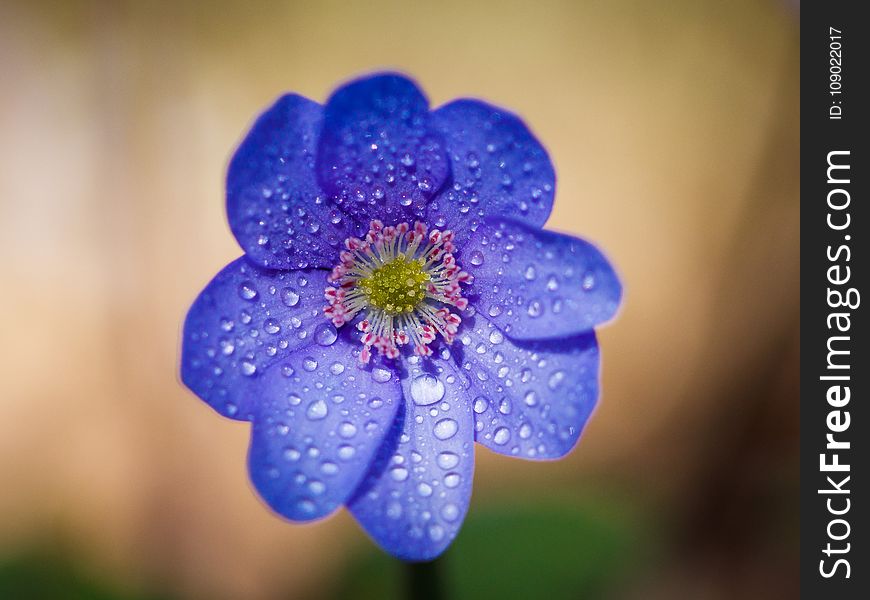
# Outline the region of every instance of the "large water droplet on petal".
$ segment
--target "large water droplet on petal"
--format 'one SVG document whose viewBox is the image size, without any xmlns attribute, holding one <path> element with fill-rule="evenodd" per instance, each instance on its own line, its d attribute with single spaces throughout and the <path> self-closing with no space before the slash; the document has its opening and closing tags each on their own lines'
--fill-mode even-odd
<svg viewBox="0 0 870 600">
<path fill-rule="evenodd" d="M 325 418 L 328 414 L 328 406 L 324 400 L 320 399 L 311 403 L 306 410 L 306 416 L 312 420 L 320 420 Z"/>
<path fill-rule="evenodd" d="M 435 424 L 433 432 L 436 438 L 443 440 L 449 439 L 457 433 L 458 429 L 458 424 L 453 418 L 446 418 L 439 421 Z"/>
<path fill-rule="evenodd" d="M 440 380 L 433 376 L 428 374 L 418 375 L 411 383 L 410 388 L 411 395 L 414 402 L 419 405 L 429 405 L 438 402 L 444 397 L 445 391 L 444 385 Z"/>
<path fill-rule="evenodd" d="M 315 341 L 322 346 L 330 346 L 337 340 L 337 331 L 335 327 L 332 323 L 326 322 L 318 325 L 315 331 Z"/>
</svg>

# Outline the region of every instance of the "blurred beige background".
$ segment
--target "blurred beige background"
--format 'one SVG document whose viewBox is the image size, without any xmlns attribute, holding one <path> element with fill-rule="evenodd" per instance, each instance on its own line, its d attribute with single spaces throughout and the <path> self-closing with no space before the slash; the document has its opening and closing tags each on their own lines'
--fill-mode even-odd
<svg viewBox="0 0 870 600">
<path fill-rule="evenodd" d="M 550 488 L 623 490 L 661 516 L 662 527 L 688 532 L 692 568 L 662 563 L 640 597 L 667 597 L 674 588 L 713 594 L 723 555 L 692 539 L 693 520 L 719 514 L 714 501 L 753 503 L 769 477 L 796 487 L 799 220 L 798 17 L 790 3 L 716 0 L 555 2 L 266 2 L 0 2 L 0 312 L 3 316 L 0 384 L 0 558 L 38 540 L 71 549 L 81 560 L 134 585 L 151 580 L 193 598 L 273 598 L 277 587 L 304 595 L 334 574 L 351 553 L 370 544 L 347 513 L 311 526 L 291 526 L 270 515 L 248 485 L 244 466 L 248 426 L 220 418 L 179 384 L 176 374 L 181 321 L 191 300 L 218 269 L 240 254 L 224 220 L 222 183 L 229 155 L 257 113 L 283 92 L 293 90 L 321 102 L 340 81 L 379 68 L 395 68 L 415 76 L 436 106 L 458 96 L 477 96 L 519 112 L 548 148 L 559 174 L 555 209 L 547 227 L 588 237 L 608 253 L 625 280 L 625 304 L 619 319 L 600 332 L 604 358 L 602 402 L 577 450 L 564 462 L 528 464 L 479 450 L 473 508 Z M 742 591 L 767 589 L 766 575 L 746 566 L 727 575 Z M 797 572 L 795 554 L 765 546 L 752 557 L 775 555 L 781 572 Z M 748 473 L 727 474 L 740 461 L 755 464 Z"/>
</svg>

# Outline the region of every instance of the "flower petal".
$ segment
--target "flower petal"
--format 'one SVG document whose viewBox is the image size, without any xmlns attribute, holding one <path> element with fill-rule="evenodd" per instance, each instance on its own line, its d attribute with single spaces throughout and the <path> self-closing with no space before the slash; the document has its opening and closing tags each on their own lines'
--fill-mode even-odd
<svg viewBox="0 0 870 600">
<path fill-rule="evenodd" d="M 465 516 L 471 496 L 473 472 L 473 421 L 467 395 L 467 380 L 450 360 L 410 364 L 410 371 L 403 381 L 404 405 L 400 411 L 391 434 L 379 453 L 368 476 L 349 505 L 350 510 L 374 540 L 386 551 L 404 560 L 428 560 L 440 555 L 455 537 Z"/>
<path fill-rule="evenodd" d="M 433 128 L 440 132 L 444 138 L 451 167 L 453 185 L 447 187 L 428 205 L 426 221 L 439 227 L 450 228 L 462 234 L 486 217 L 509 217 L 534 226 L 543 226 L 551 212 L 555 190 L 555 172 L 545 149 L 518 117 L 502 109 L 477 100 L 460 99 L 443 106 L 432 113 Z"/>
<path fill-rule="evenodd" d="M 317 165 L 320 182 L 324 189 L 343 203 L 347 212 L 361 215 L 359 219 L 367 224 L 370 218 L 383 218 L 389 225 L 400 220 L 423 216 L 427 200 L 437 192 L 449 174 L 449 166 L 440 136 L 429 128 L 428 100 L 411 80 L 397 74 L 379 74 L 354 81 L 337 90 L 325 106 L 324 126 L 319 145 Z"/>
<path fill-rule="evenodd" d="M 260 398 L 256 407 L 248 462 L 250 477 L 260 495 L 272 509 L 291 520 L 306 521 L 326 516 L 345 503 L 366 474 L 368 467 L 395 419 L 396 409 L 401 403 L 401 388 L 396 378 L 380 378 L 361 368 L 354 352 L 360 345 L 344 329 L 338 337 L 331 336 L 325 340 L 330 345 L 314 344 L 282 361 L 264 375 Z"/>
<path fill-rule="evenodd" d="M 227 212 L 232 231 L 250 259 L 261 266 L 280 269 L 325 268 L 332 266 L 339 251 L 338 246 L 348 235 L 347 219 L 325 196 L 317 184 L 314 163 L 323 110 L 320 105 L 305 98 L 291 94 L 282 97 L 259 117 L 235 153 L 229 166 L 227 178 Z"/>
<path fill-rule="evenodd" d="M 511 337 L 519 339 L 548 339 L 569 336 L 588 331 L 613 317 L 621 300 L 621 285 L 610 264 L 598 249 L 583 240 L 566 235 L 538 229 L 511 220 L 491 219 L 481 224 L 462 247 L 458 259 L 463 268 L 474 276 L 474 283 L 467 295 L 473 299 L 478 310 Z"/>
<path fill-rule="evenodd" d="M 478 314 L 463 322 L 462 349 L 454 351 L 454 355 L 470 378 L 474 399 L 472 403 L 475 419 L 476 441 L 499 453 L 531 459 L 551 459 L 563 456 L 575 446 L 582 430 L 596 404 L 599 390 L 599 352 L 594 331 L 563 339 L 544 341 L 512 341 L 487 319 Z"/>
<path fill-rule="evenodd" d="M 317 335 L 331 327 L 321 313 L 328 272 L 319 270 L 288 272 L 275 271 L 259 268 L 243 257 L 229 264 L 208 284 L 190 308 L 185 322 L 183 336 L 181 378 L 190 389 L 222 415 L 242 420 L 249 420 L 252 400 L 256 401 L 260 393 L 261 377 L 268 367 L 295 350 L 311 343 Z"/>
</svg>

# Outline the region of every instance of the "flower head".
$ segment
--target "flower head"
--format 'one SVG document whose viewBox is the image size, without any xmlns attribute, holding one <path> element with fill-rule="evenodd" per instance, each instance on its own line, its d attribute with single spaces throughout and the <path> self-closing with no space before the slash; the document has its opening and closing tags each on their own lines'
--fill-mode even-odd
<svg viewBox="0 0 870 600">
<path fill-rule="evenodd" d="M 181 372 L 184 383 L 221 415 L 253 422 L 248 471 L 258 492 L 274 511 L 294 521 L 317 520 L 345 504 L 375 541 L 400 559 L 425 560 L 439 555 L 456 536 L 470 501 L 475 440 L 500 453 L 530 459 L 555 459 L 573 449 L 598 397 L 599 354 L 593 327 L 613 317 L 621 297 L 621 286 L 605 257 L 586 241 L 541 229 L 551 210 L 556 178 L 546 152 L 522 122 L 511 113 L 475 100 L 457 100 L 432 111 L 416 84 L 397 74 L 379 74 L 344 85 L 323 106 L 296 95 L 286 95 L 260 116 L 232 158 L 227 177 L 227 209 L 232 230 L 246 254 L 223 269 L 193 303 L 185 322 Z"/>
</svg>

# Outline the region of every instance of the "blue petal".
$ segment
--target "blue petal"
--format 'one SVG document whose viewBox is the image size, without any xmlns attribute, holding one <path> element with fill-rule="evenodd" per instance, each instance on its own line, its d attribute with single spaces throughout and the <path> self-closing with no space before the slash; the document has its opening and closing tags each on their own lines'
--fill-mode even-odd
<svg viewBox="0 0 870 600">
<path fill-rule="evenodd" d="M 453 353 L 471 381 L 474 398 L 472 404 L 475 420 L 475 440 L 500 453 L 530 459 L 549 459 L 561 457 L 573 448 L 597 401 L 599 389 L 599 352 L 594 332 L 557 340 L 513 342 L 488 320 L 478 314 L 471 319 L 464 320 L 460 338 L 462 346 Z"/>
<path fill-rule="evenodd" d="M 297 352 L 268 371 L 263 378 L 260 401 L 254 411 L 254 421 L 248 463 L 251 479 L 260 495 L 277 513 L 295 521 L 307 521 L 328 515 L 344 504 L 358 486 L 395 419 L 396 409 L 401 403 L 401 389 L 396 377 L 379 377 L 380 369 L 373 371 L 360 369 L 356 351 L 361 345 L 347 334 L 346 327 L 337 338 L 333 335 L 305 349 Z"/>
<path fill-rule="evenodd" d="M 466 513 L 471 496 L 473 472 L 473 422 L 467 389 L 468 381 L 450 360 L 409 364 L 410 371 L 403 381 L 404 406 L 400 411 L 391 434 L 376 458 L 371 471 L 355 496 L 349 503 L 349 508 L 371 537 L 386 551 L 404 560 L 429 560 L 443 552 L 457 534 Z"/>
<path fill-rule="evenodd" d="M 318 172 L 323 188 L 344 203 L 345 211 L 361 215 L 359 219 L 367 224 L 369 218 L 379 217 L 389 224 L 423 215 L 426 202 L 441 187 L 449 172 L 449 166 L 440 136 L 429 128 L 428 100 L 411 80 L 396 74 L 380 74 L 352 82 L 336 91 L 325 106 L 324 125 L 318 152 Z"/>
<path fill-rule="evenodd" d="M 491 219 L 482 223 L 466 242 L 462 244 L 458 256 L 459 264 L 474 276 L 474 283 L 467 294 L 479 311 L 510 336 L 519 339 L 549 339 L 569 336 L 588 331 L 613 317 L 621 300 L 621 285 L 610 264 L 600 251 L 587 242 L 570 236 L 542 230 L 509 220 Z"/>
<path fill-rule="evenodd" d="M 252 404 L 256 402 L 260 392 L 262 375 L 267 368 L 294 350 L 310 344 L 317 336 L 332 327 L 322 315 L 321 309 L 325 304 L 323 297 L 328 272 L 319 270 L 287 272 L 271 271 L 253 265 L 243 257 L 229 264 L 208 284 L 190 308 L 184 325 L 182 355 L 181 378 L 189 388 L 221 414 L 241 420 L 249 419 Z"/>
<path fill-rule="evenodd" d="M 545 149 L 518 117 L 504 110 L 476 100 L 462 99 L 447 104 L 432 113 L 433 127 L 443 135 L 451 164 L 452 186 L 447 186 L 428 206 L 427 222 L 443 228 L 451 228 L 463 237 L 465 231 L 474 227 L 482 218 L 503 216 L 512 218 L 533 226 L 543 226 L 551 211 L 555 189 L 555 172 Z"/>
<path fill-rule="evenodd" d="M 227 209 L 230 226 L 240 244 L 251 260 L 262 266 L 280 269 L 296 269 L 334 266 L 341 242 L 348 236 L 347 217 L 328 201 L 316 182 L 314 163 L 323 110 L 320 105 L 297 95 L 285 95 L 260 116 L 237 150 L 229 166 L 227 178 Z"/>
</svg>

